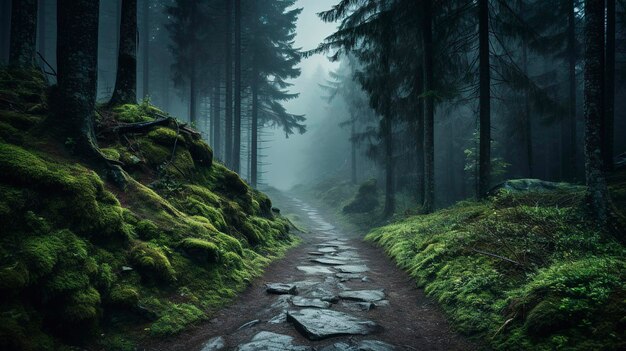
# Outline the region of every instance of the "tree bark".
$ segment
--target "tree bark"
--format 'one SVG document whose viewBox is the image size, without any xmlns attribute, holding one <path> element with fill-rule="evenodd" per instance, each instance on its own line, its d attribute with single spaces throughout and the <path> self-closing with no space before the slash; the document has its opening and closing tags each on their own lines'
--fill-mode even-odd
<svg viewBox="0 0 626 351">
<path fill-rule="evenodd" d="M 423 65 L 418 71 L 418 76 L 416 77 L 417 115 L 415 126 L 415 139 L 416 155 L 417 191 L 416 195 L 418 204 L 423 204 L 425 195 L 424 177 L 425 169 L 424 160 L 425 162 L 424 139 L 424 125 L 425 107 L 424 100 L 421 95 L 424 93 L 424 70 Z"/>
<path fill-rule="evenodd" d="M 383 212 L 385 218 L 392 216 L 395 211 L 395 203 L 394 172 L 395 168 L 393 154 L 393 135 L 392 112 L 391 105 L 392 101 L 391 88 L 386 80 L 384 90 L 382 124 L 382 138 L 385 155 L 385 202 Z M 390 33 L 392 24 L 391 18 L 388 18 L 385 25 L 383 37 L 384 41 L 384 49 L 382 61 L 382 66 L 386 69 L 386 73 L 389 77 L 391 73 L 390 69 L 391 43 L 392 33 Z"/>
<path fill-rule="evenodd" d="M 225 163 L 228 167 L 232 166 L 232 159 L 233 143 L 232 139 L 233 135 L 233 121 L 232 108 L 233 104 L 232 97 L 233 86 L 232 71 L 232 28 L 231 24 L 232 8 L 232 0 L 226 0 L 226 25 L 225 32 L 226 36 L 225 41 L 225 92 L 225 126 L 224 131 L 225 137 L 224 139 L 225 143 L 224 147 L 225 153 Z"/>
<path fill-rule="evenodd" d="M 527 178 L 534 178 L 533 160 L 532 125 L 530 103 L 529 95 L 528 91 L 524 91 L 523 96 L 523 113 L 524 135 L 524 139 L 527 165 Z M 525 75 L 528 76 L 528 40 L 525 34 L 522 40 L 522 68 Z M 525 7 L 523 2 L 521 2 L 520 13 L 524 13 Z"/>
<path fill-rule="evenodd" d="M 432 6 L 431 1 L 423 1 L 422 37 L 423 53 L 423 72 L 424 83 L 423 88 L 425 93 L 424 104 L 424 194 L 423 211 L 430 214 L 434 209 L 435 194 L 434 189 L 434 111 L 433 84 L 433 53 L 432 30 Z"/>
<path fill-rule="evenodd" d="M 235 96 L 234 101 L 234 130 L 232 164 L 232 168 L 236 173 L 240 173 L 241 153 L 241 91 L 242 87 L 241 80 L 241 0 L 235 0 L 234 5 L 235 19 L 234 23 L 235 29 L 235 50 L 234 54 L 235 72 L 235 81 L 234 92 Z"/>
<path fill-rule="evenodd" d="M 221 96 L 220 92 L 221 90 L 221 86 L 219 77 L 216 77 L 215 80 L 213 103 L 213 131 L 212 144 L 216 157 L 221 160 L 223 156 L 222 152 L 221 141 Z"/>
<path fill-rule="evenodd" d="M 11 15 L 11 25 L 10 46 L 9 65 L 19 67 L 29 67 L 35 65 L 36 51 L 37 26 L 38 4 L 38 0 L 15 0 L 12 2 Z"/>
<path fill-rule="evenodd" d="M 38 43 L 37 45 L 39 53 L 45 58 L 46 56 L 46 32 L 47 34 L 46 25 L 46 0 L 39 0 L 38 9 L 39 12 L 38 17 Z"/>
<path fill-rule="evenodd" d="M 110 103 L 112 105 L 128 104 L 137 102 L 136 86 L 137 82 L 137 0 L 122 0 L 122 5 L 120 27 L 120 36 L 118 54 L 118 62 L 115 87 Z"/>
<path fill-rule="evenodd" d="M 142 32 L 143 41 L 142 45 L 143 65 L 142 90 L 144 99 L 148 97 L 150 93 L 149 85 L 150 81 L 150 14 L 150 0 L 143 0 L 143 28 Z"/>
<path fill-rule="evenodd" d="M 255 189 L 258 184 L 258 95 L 259 91 L 258 82 L 259 78 L 256 63 L 253 64 L 252 88 L 251 135 L 251 147 L 250 176 L 252 185 Z"/>
<path fill-rule="evenodd" d="M 577 175 L 576 144 L 576 129 L 577 93 L 576 70 L 577 59 L 576 26 L 575 4 L 573 0 L 568 1 L 568 29 L 567 33 L 568 39 L 567 55 L 569 94 L 568 115 L 561 122 L 561 147 L 562 151 L 561 174 L 563 178 L 571 181 L 575 179 Z"/>
<path fill-rule="evenodd" d="M 479 30 L 479 122 L 479 155 L 478 170 L 477 197 L 481 199 L 486 197 L 490 186 L 491 164 L 491 149 L 490 151 L 491 137 L 490 102 L 490 68 L 489 27 L 489 9 L 488 0 L 478 0 Z"/>
<path fill-rule="evenodd" d="M 601 130 L 602 125 L 604 100 L 603 94 L 604 56 L 604 1 L 592 0 L 585 0 L 585 15 L 584 44 L 585 48 L 584 95 L 585 139 L 585 168 L 588 202 L 593 214 L 600 224 L 607 224 L 608 192 L 603 168 Z"/>
<path fill-rule="evenodd" d="M 603 128 L 603 161 L 606 171 L 612 171 L 614 166 L 613 163 L 614 139 L 614 112 L 615 90 L 615 26 L 616 28 L 615 0 L 606 0 L 606 49 L 605 84 L 605 93 L 604 119 Z"/>
</svg>

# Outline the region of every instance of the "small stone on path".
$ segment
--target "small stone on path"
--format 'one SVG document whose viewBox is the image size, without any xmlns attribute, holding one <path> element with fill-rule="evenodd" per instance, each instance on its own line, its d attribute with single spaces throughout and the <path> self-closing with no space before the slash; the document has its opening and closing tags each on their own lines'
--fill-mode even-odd
<svg viewBox="0 0 626 351">
<path fill-rule="evenodd" d="M 373 302 L 382 300 L 386 297 L 383 290 L 346 290 L 348 291 L 343 291 L 339 293 L 339 297 L 346 300 L 351 300 L 365 302 Z"/>
<path fill-rule="evenodd" d="M 246 323 L 240 326 L 237 330 L 240 330 L 249 328 L 261 322 L 257 319 Z"/>
<path fill-rule="evenodd" d="M 312 347 L 292 345 L 293 337 L 286 335 L 263 331 L 255 335 L 251 341 L 251 342 L 244 344 L 238 346 L 236 350 L 239 351 L 270 351 L 274 350 L 291 351 L 312 351 Z"/>
<path fill-rule="evenodd" d="M 304 307 L 321 308 L 323 309 L 328 308 L 331 306 L 330 302 L 324 301 L 320 299 L 312 299 L 301 297 L 295 297 L 292 301 L 293 305 L 297 306 L 298 307 Z"/>
<path fill-rule="evenodd" d="M 202 349 L 200 350 L 203 351 L 217 351 L 222 350 L 226 348 L 225 340 L 222 336 L 218 336 L 210 339 L 204 344 Z"/>
<path fill-rule="evenodd" d="M 344 273 L 361 273 L 368 272 L 369 270 L 368 266 L 362 265 L 344 265 L 342 266 L 335 267 L 341 272 Z"/>
<path fill-rule="evenodd" d="M 296 295 L 297 293 L 297 289 L 296 285 L 292 284 L 278 283 L 270 283 L 266 284 L 266 290 L 268 293 L 275 294 L 283 294 Z"/>
<path fill-rule="evenodd" d="M 346 262 L 345 261 L 328 258 L 315 258 L 317 259 L 312 259 L 309 261 L 326 265 L 345 265 Z"/>
<path fill-rule="evenodd" d="M 325 253 L 332 253 L 337 252 L 337 249 L 333 247 L 322 247 L 318 249 L 318 252 Z"/>
<path fill-rule="evenodd" d="M 334 272 L 330 270 L 330 269 L 324 266 L 298 266 L 297 269 L 306 273 L 307 274 L 334 274 Z"/>
</svg>

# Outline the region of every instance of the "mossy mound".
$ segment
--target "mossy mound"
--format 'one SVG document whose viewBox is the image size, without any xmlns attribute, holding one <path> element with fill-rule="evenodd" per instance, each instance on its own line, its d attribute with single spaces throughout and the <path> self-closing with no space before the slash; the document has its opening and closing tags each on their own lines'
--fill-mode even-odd
<svg viewBox="0 0 626 351">
<path fill-rule="evenodd" d="M 379 203 L 378 198 L 379 197 L 378 192 L 377 183 L 376 179 L 370 179 L 359 186 L 358 192 L 355 196 L 352 201 L 343 207 L 342 211 L 345 213 L 365 213 L 374 211 L 378 207 Z"/>
<path fill-rule="evenodd" d="M 141 338 L 172 335 L 206 318 L 206 312 L 221 306 L 243 289 L 271 261 L 297 241 L 288 233 L 287 221 L 271 214 L 271 203 L 267 197 L 253 190 L 233 172 L 212 161 L 212 152 L 194 131 L 183 131 L 183 124 L 172 119 L 166 124 L 136 133 L 117 135 L 106 129 L 110 124 L 148 122 L 164 113 L 145 103 L 140 105 L 126 105 L 101 112 L 100 128 L 104 128 L 100 142 L 106 157 L 120 161 L 130 176 L 126 189 L 121 190 L 103 181 L 98 174 L 74 158 L 63 142 L 54 140 L 39 127 L 47 113 L 35 114 L 13 106 L 0 106 L 0 305 L 0 349 L 47 350 L 92 346 L 97 342 L 103 349 L 134 349 L 135 342 Z M 38 76 L 30 80 L 44 92 L 43 82 Z M 6 88 L 0 80 L 0 91 Z"/>
<path fill-rule="evenodd" d="M 465 202 L 429 215 L 414 216 L 372 231 L 366 239 L 380 244 L 400 266 L 407 269 L 428 294 L 438 301 L 460 331 L 485 342 L 492 348 L 502 350 L 579 350 L 622 349 L 626 344 L 624 316 L 626 312 L 626 249 L 610 235 L 595 227 L 582 209 L 584 191 L 576 189 L 520 193 L 502 190 L 487 202 Z"/>
</svg>

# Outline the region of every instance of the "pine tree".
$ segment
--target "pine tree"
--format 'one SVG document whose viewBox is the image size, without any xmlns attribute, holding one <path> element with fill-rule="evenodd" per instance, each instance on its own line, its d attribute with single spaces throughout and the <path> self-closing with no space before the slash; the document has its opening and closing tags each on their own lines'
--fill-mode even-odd
<svg viewBox="0 0 626 351">
<path fill-rule="evenodd" d="M 489 31 L 489 0 L 478 0 L 479 36 L 479 114 L 479 152 L 477 190 L 477 197 L 482 198 L 486 197 L 490 186 L 491 160 L 491 102 L 490 91 L 491 87 L 490 76 L 490 54 Z"/>
</svg>

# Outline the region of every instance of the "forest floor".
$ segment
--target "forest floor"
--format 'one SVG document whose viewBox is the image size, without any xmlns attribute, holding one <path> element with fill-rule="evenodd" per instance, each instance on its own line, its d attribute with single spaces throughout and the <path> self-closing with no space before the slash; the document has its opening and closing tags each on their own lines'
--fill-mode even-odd
<svg viewBox="0 0 626 351">
<path fill-rule="evenodd" d="M 288 252 L 285 257 L 272 263 L 261 277 L 253 281 L 248 288 L 227 307 L 215 314 L 212 319 L 171 339 L 156 341 L 141 348 L 148 350 L 201 350 L 206 351 L 226 349 L 256 350 L 472 350 L 478 347 L 454 332 L 437 304 L 416 287 L 415 281 L 399 268 L 393 262 L 381 249 L 363 241 L 363 233 L 349 228 L 344 224 L 341 228 L 331 223 L 330 214 L 324 213 L 297 199 L 284 194 L 272 193 L 273 203 L 305 230 L 300 235 L 303 241 L 300 246 Z M 266 290 L 266 283 L 294 284 L 298 290 L 298 295 L 269 294 Z M 312 309 L 306 305 L 322 305 L 322 308 Z M 320 258 L 326 264 L 313 261 Z M 356 290 L 358 296 L 348 296 Z"/>
</svg>

